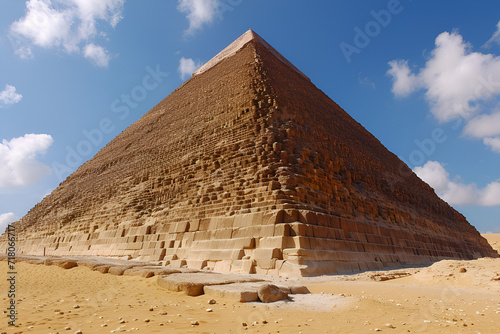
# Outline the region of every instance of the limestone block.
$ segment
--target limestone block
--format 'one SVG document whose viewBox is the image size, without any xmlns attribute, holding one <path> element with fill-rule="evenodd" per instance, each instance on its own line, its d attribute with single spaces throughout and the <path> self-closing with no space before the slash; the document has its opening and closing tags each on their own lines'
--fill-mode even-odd
<svg viewBox="0 0 500 334">
<path fill-rule="evenodd" d="M 182 259 L 178 259 L 176 260 L 170 260 L 170 263 L 171 267 L 176 268 L 181 268 L 187 264 L 186 260 Z"/>
<path fill-rule="evenodd" d="M 258 289 L 263 284 L 255 283 L 234 283 L 230 284 L 218 285 L 204 286 L 204 292 L 208 297 L 217 298 L 221 298 L 232 301 L 241 302 L 249 302 L 258 301 Z"/>
<path fill-rule="evenodd" d="M 233 229 L 231 228 L 227 228 L 223 229 L 220 229 L 213 231 L 212 237 L 215 239 L 231 239 L 232 233 L 233 233 Z M 241 236 L 233 236 L 236 238 L 243 237 Z"/>
<path fill-rule="evenodd" d="M 255 273 L 255 267 L 256 263 L 255 260 L 251 259 L 244 259 L 243 261 L 242 259 L 241 271 L 239 272 L 247 274 L 251 274 Z"/>
<path fill-rule="evenodd" d="M 189 259 L 185 261 L 187 262 L 186 263 L 188 267 L 188 268 L 200 270 L 206 267 L 207 265 L 207 260 L 194 260 Z"/>
<path fill-rule="evenodd" d="M 203 294 L 203 288 L 206 286 L 227 284 L 249 282 L 257 282 L 262 281 L 261 279 L 246 277 L 239 275 L 225 275 L 213 273 L 181 273 L 177 274 L 173 274 L 165 276 L 161 275 L 157 277 L 157 285 L 170 291 L 182 291 L 190 296 L 197 296 Z"/>
<path fill-rule="evenodd" d="M 306 234 L 306 228 L 305 224 L 296 222 L 298 223 L 288 223 L 290 236 L 305 236 Z"/>
<path fill-rule="evenodd" d="M 111 266 L 113 267 L 109 267 L 108 272 L 109 273 L 113 275 L 115 275 L 122 276 L 125 271 L 126 270 L 132 268 L 132 266 Z"/>
<path fill-rule="evenodd" d="M 290 236 L 290 225 L 285 223 L 279 223 L 281 224 L 276 224 L 274 227 L 274 236 Z M 282 212 L 281 210 L 280 212 Z"/>
<path fill-rule="evenodd" d="M 317 214 L 314 212 L 307 210 L 299 210 L 298 214 L 299 218 L 298 216 L 299 223 L 300 222 L 307 224 L 316 225 L 318 224 L 317 218 Z"/>
<path fill-rule="evenodd" d="M 58 265 L 58 266 L 64 269 L 70 269 L 75 267 L 78 266 L 77 261 L 71 260 L 64 260 L 66 261 L 62 261 L 56 264 Z"/>
<path fill-rule="evenodd" d="M 199 226 L 200 222 L 200 219 L 193 219 L 195 220 L 191 220 L 190 223 L 189 232 L 194 232 L 198 231 Z"/>
<path fill-rule="evenodd" d="M 263 269 L 274 269 L 275 265 L 276 259 L 283 259 L 282 252 L 280 248 L 259 248 L 254 250 L 253 254 L 253 258 L 256 262 L 257 266 Z"/>
<path fill-rule="evenodd" d="M 253 237 L 246 237 L 242 238 L 236 238 L 230 239 L 234 242 L 233 247 L 235 249 L 250 249 L 255 248 L 255 238 Z"/>
<path fill-rule="evenodd" d="M 100 265 L 95 267 L 94 266 L 93 270 L 96 271 L 103 273 L 108 273 L 109 268 L 110 270 L 111 265 Z"/>
<path fill-rule="evenodd" d="M 285 209 L 287 210 L 283 210 L 283 222 L 288 223 L 292 223 L 297 222 L 299 221 L 299 217 L 298 210 L 292 209 Z"/>
<path fill-rule="evenodd" d="M 272 225 L 280 223 L 284 222 L 283 221 L 283 211 L 281 210 L 274 210 L 276 211 L 265 212 L 263 215 L 262 220 L 262 224 L 267 225 Z"/>
<path fill-rule="evenodd" d="M 241 215 L 235 216 L 233 226 L 235 228 L 240 228 L 253 226 L 253 214 L 243 214 L 245 215 Z"/>
<path fill-rule="evenodd" d="M 276 236 L 278 237 L 266 237 L 260 238 L 259 243 L 259 247 L 262 248 L 277 248 L 281 249 L 286 248 L 285 237 L 281 236 Z"/>
<path fill-rule="evenodd" d="M 294 237 L 285 237 L 285 240 L 286 248 L 311 248 L 309 240 L 311 238 L 306 237 L 298 236 Z"/>
<path fill-rule="evenodd" d="M 226 273 L 231 272 L 232 262 L 234 261 L 228 260 L 221 260 L 223 261 L 218 261 L 216 262 L 213 270 L 217 272 L 224 273 Z"/>
</svg>

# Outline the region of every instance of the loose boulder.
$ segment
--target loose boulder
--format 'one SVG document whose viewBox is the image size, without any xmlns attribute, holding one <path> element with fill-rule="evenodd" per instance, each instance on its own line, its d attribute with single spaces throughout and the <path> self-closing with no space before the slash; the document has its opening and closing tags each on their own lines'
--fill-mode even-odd
<svg viewBox="0 0 500 334">
<path fill-rule="evenodd" d="M 261 301 L 265 303 L 268 303 L 286 299 L 288 299 L 288 293 L 287 293 L 278 287 L 274 285 L 270 284 L 265 284 L 260 287 L 258 291 L 258 296 Z"/>
</svg>

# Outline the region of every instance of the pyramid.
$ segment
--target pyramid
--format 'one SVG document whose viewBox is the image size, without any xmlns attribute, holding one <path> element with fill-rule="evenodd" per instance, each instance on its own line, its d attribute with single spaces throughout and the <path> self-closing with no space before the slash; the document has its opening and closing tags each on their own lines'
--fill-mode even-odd
<svg viewBox="0 0 500 334">
<path fill-rule="evenodd" d="M 312 83 L 306 76 L 252 30 L 244 34 L 202 67 L 189 79 L 140 119 L 125 130 L 70 176 L 15 224 L 18 237 L 18 252 L 35 255 L 120 257 L 156 262 L 177 267 L 286 276 L 304 276 L 376 269 L 403 264 L 424 263 L 448 258 L 465 259 L 498 255 L 465 218 L 437 196 L 434 191 L 373 136 Z"/>
</svg>

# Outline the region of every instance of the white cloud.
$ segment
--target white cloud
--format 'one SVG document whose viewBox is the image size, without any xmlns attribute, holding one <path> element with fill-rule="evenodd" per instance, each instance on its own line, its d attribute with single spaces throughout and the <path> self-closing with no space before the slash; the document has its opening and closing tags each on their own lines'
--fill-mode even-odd
<svg viewBox="0 0 500 334">
<path fill-rule="evenodd" d="M 84 49 L 84 57 L 90 59 L 91 62 L 98 66 L 103 67 L 107 67 L 111 58 L 108 52 L 103 47 L 95 45 L 93 43 L 87 44 Z"/>
<path fill-rule="evenodd" d="M 0 92 L 0 108 L 7 105 L 14 104 L 20 102 L 23 96 L 16 91 L 16 87 L 7 84 L 4 90 Z"/>
<path fill-rule="evenodd" d="M 210 23 L 213 21 L 215 17 L 219 15 L 220 4 L 218 0 L 178 0 L 178 5 L 177 9 L 186 15 L 189 22 L 189 27 L 186 31 L 186 33 L 190 34 L 199 29 L 205 24 Z"/>
<path fill-rule="evenodd" d="M 186 76 L 190 76 L 202 65 L 199 61 L 195 63 L 194 59 L 181 57 L 179 66 L 178 71 L 180 74 L 181 79 L 184 80 Z"/>
<path fill-rule="evenodd" d="M 492 47 L 491 46 L 491 44 L 495 43 L 500 44 L 500 20 L 497 24 L 497 29 L 493 34 L 491 38 L 482 46 L 486 48 Z"/>
<path fill-rule="evenodd" d="M 44 134 L 27 134 L 22 137 L 13 138 L 9 141 L 4 139 L 0 145 L 0 188 L 18 187 L 33 184 L 40 180 L 51 173 L 50 167 L 36 160 L 36 156 L 44 154 L 54 141 L 50 135 Z"/>
<path fill-rule="evenodd" d="M 430 105 L 432 113 L 441 121 L 448 121 L 457 117 L 463 117 L 468 118 L 479 110 L 482 102 L 500 94 L 500 58 L 490 54 L 485 54 L 471 51 L 471 46 L 463 40 L 462 36 L 455 32 L 451 33 L 443 32 L 435 39 L 435 47 L 425 65 L 416 73 L 412 73 L 406 61 L 389 61 L 390 68 L 387 73 L 393 77 L 393 91 L 396 96 L 405 96 L 420 88 L 424 88 L 426 98 Z"/>
<path fill-rule="evenodd" d="M 411 73 L 411 71 L 408 65 L 408 61 L 402 60 L 394 60 L 389 62 L 390 69 L 386 72 L 393 77 L 393 85 L 392 92 L 397 96 L 405 97 L 420 87 L 420 81 L 418 77 Z"/>
<path fill-rule="evenodd" d="M 490 114 L 484 114 L 476 117 L 469 121 L 467 125 L 465 126 L 464 131 L 465 134 L 478 138 L 482 138 L 488 136 L 493 136 L 500 135 L 500 111 Z"/>
<path fill-rule="evenodd" d="M 10 212 L 8 213 L 0 214 L 0 235 L 4 233 L 8 225 L 18 220 L 19 219 L 14 213 Z"/>
<path fill-rule="evenodd" d="M 443 165 L 435 161 L 429 161 L 423 166 L 414 168 L 414 172 L 423 180 L 433 187 L 440 198 L 452 205 L 468 205 L 491 206 L 496 206 L 500 205 L 500 182 L 491 182 L 484 189 L 479 189 L 475 183 L 466 184 L 458 180 L 455 181 L 451 180 L 449 174 L 443 166 Z"/>
<path fill-rule="evenodd" d="M 114 28 L 123 17 L 122 13 L 125 0 L 69 0 L 65 1 L 59 0 L 30 0 L 25 3 L 27 8 L 25 16 L 11 24 L 10 28 L 9 37 L 18 55 L 22 58 L 31 58 L 33 54 L 32 50 L 34 46 L 42 47 L 47 49 L 52 48 L 61 49 L 68 53 L 79 52 L 82 44 L 87 45 L 97 37 L 102 35 L 100 22 L 103 22 Z"/>
<path fill-rule="evenodd" d="M 488 146 L 490 146 L 491 150 L 500 153 L 500 137 L 487 137 L 483 139 L 483 143 Z"/>
</svg>

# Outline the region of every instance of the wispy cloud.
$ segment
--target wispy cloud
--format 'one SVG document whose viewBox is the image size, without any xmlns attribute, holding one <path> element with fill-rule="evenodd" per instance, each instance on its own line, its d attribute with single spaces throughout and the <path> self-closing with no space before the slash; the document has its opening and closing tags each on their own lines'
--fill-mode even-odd
<svg viewBox="0 0 500 334">
<path fill-rule="evenodd" d="M 483 47 L 488 48 L 490 48 L 493 43 L 495 43 L 500 44 L 500 21 L 499 21 L 496 26 L 496 30 L 491 37 L 483 46 Z"/>
<path fill-rule="evenodd" d="M 7 188 L 24 186 L 36 183 L 43 178 L 51 173 L 50 167 L 36 160 L 37 156 L 45 154 L 47 150 L 54 142 L 51 136 L 46 134 L 27 134 L 22 137 L 13 138 L 9 141 L 4 139 L 0 145 L 0 188 Z"/>
<path fill-rule="evenodd" d="M 0 108 L 20 102 L 23 96 L 21 94 L 17 93 L 16 87 L 11 85 L 7 84 L 4 90 L 0 92 Z"/>
<path fill-rule="evenodd" d="M 430 185 L 442 199 L 453 205 L 468 205 L 491 206 L 500 206 L 500 182 L 490 182 L 485 188 L 479 189 L 475 183 L 467 184 L 463 183 L 458 176 L 452 180 L 449 174 L 441 163 L 434 161 L 429 161 L 421 167 L 415 167 L 414 171 L 419 177 Z"/>
<path fill-rule="evenodd" d="M 123 16 L 123 8 L 125 0 L 70 0 L 66 1 L 36 0 L 28 0 L 26 4 L 26 15 L 10 25 L 9 37 L 18 55 L 22 58 L 33 58 L 33 50 L 35 46 L 48 49 L 53 48 L 70 53 L 79 53 L 82 46 L 94 45 L 94 40 L 103 34 L 102 27 L 104 23 L 114 29 Z M 100 67 L 100 62 L 93 62 Z M 104 50 L 103 46 L 98 47 Z"/>
<path fill-rule="evenodd" d="M 201 28 L 204 24 L 208 24 L 214 21 L 214 20 L 218 15 L 220 7 L 220 4 L 218 0 L 178 0 L 178 5 L 177 9 L 182 13 L 186 14 L 187 18 L 189 21 L 189 28 L 185 31 L 187 34 L 191 34 L 195 31 Z"/>
<path fill-rule="evenodd" d="M 201 64 L 198 60 L 196 63 L 193 59 L 181 57 L 179 64 L 178 72 L 180 73 L 180 76 L 183 81 L 187 76 L 191 76 L 201 65 Z"/>
<path fill-rule="evenodd" d="M 100 46 L 90 43 L 85 46 L 84 51 L 84 56 L 88 59 L 94 64 L 101 67 L 107 67 L 111 58 L 107 50 Z"/>
</svg>

